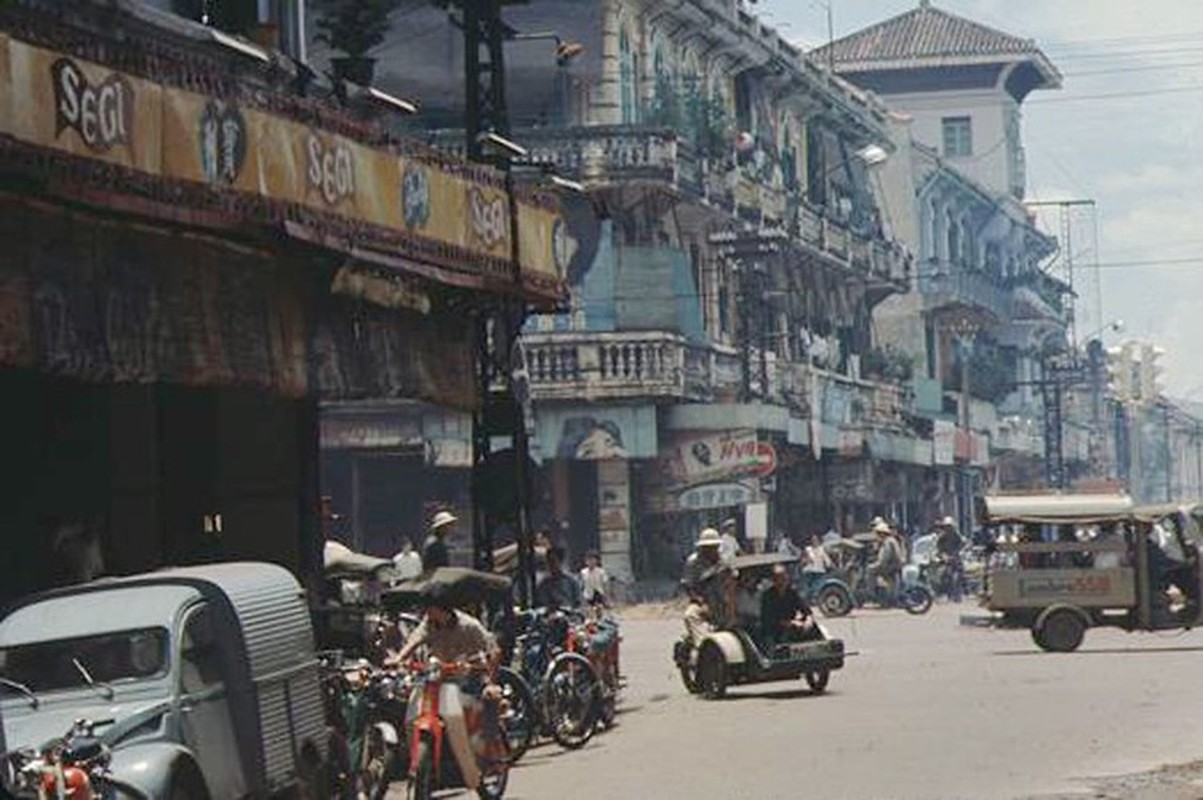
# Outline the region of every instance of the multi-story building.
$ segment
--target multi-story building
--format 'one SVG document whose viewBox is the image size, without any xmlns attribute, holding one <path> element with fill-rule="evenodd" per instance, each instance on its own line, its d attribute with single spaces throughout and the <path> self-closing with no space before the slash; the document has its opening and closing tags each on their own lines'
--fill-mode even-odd
<svg viewBox="0 0 1203 800">
<path fill-rule="evenodd" d="M 1056 240 L 1038 230 L 1031 212 L 1023 205 L 1026 177 L 1020 126 L 1021 104 L 1032 90 L 1058 88 L 1061 76 L 1035 44 L 935 8 L 925 0 L 917 8 L 837 40 L 814 55 L 830 62 L 841 76 L 882 98 L 896 114 L 895 137 L 903 157 L 890 160 L 882 171 L 889 220 L 896 234 L 919 255 L 914 292 L 891 297 L 877 308 L 877 333 L 917 363 L 917 410 L 932 420 L 939 477 L 928 498 L 969 525 L 971 500 L 984 475 L 996 488 L 1044 482 L 1045 415 L 1041 411 L 1046 357 L 1067 347 L 1066 330 L 1071 318 L 1067 286 L 1041 267 L 1057 250 Z"/>
<path fill-rule="evenodd" d="M 827 73 L 738 3 L 727 0 L 690 0 L 672 5 L 646 0 L 539 0 L 506 10 L 506 21 L 518 32 L 507 51 L 512 139 L 585 189 L 581 197 L 566 197 L 565 225 L 557 242 L 572 294 L 564 313 L 533 317 L 522 339 L 534 406 L 538 524 L 563 524 L 570 549 L 597 548 L 618 575 L 674 574 L 700 527 L 734 515 L 753 542 L 780 530 L 798 534 L 864 523 L 877 512 L 906 518 L 931 462 L 931 441 L 916 434 L 905 363 L 873 348 L 872 313 L 883 300 L 907 288 L 914 267 L 907 252 L 886 233 L 871 174 L 891 146 L 886 110 L 872 96 Z M 462 141 L 459 32 L 442 11 L 413 10 L 380 55 L 381 85 L 421 102 L 435 142 L 452 148 Z"/>
</svg>

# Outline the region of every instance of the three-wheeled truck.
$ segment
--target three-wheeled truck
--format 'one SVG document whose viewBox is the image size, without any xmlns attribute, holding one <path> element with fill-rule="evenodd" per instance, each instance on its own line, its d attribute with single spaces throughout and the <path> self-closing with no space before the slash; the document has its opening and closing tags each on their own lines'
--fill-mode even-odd
<svg viewBox="0 0 1203 800">
<path fill-rule="evenodd" d="M 758 616 L 760 602 L 755 602 L 755 615 L 736 618 L 694 639 L 689 632 L 674 646 L 674 658 L 687 690 L 711 700 L 725 696 L 727 686 L 804 679 L 815 693 L 825 691 L 831 672 L 843 667 L 845 654 L 842 640 L 830 638 L 821 625 L 815 620 L 816 635 L 812 641 L 770 642 L 764 634 Z M 738 556 L 729 562 L 734 576 L 752 586 L 766 578 L 776 564 L 795 565 L 797 559 L 788 555 L 775 553 Z M 766 589 L 757 588 L 757 600 Z"/>
<path fill-rule="evenodd" d="M 1131 631 L 1188 629 L 1203 623 L 1201 569 L 1200 506 L 1193 504 L 1137 506 L 1125 495 L 1038 494 L 983 497 L 979 519 L 990 535 L 988 562 L 981 602 L 992 614 L 987 623 L 1000 627 L 1028 628 L 1036 645 L 1047 651 L 1068 652 L 1078 649 L 1088 628 L 1106 626 Z"/>
</svg>

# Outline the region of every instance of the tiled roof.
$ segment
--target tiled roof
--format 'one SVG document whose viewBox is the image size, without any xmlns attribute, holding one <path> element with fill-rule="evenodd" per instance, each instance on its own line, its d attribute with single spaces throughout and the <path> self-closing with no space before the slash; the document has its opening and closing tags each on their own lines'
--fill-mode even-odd
<svg viewBox="0 0 1203 800">
<path fill-rule="evenodd" d="M 991 28 L 933 7 L 928 0 L 923 0 L 917 8 L 854 33 L 813 51 L 811 55 L 819 63 L 826 63 L 831 57 L 839 69 L 848 70 L 855 64 L 857 68 L 875 69 L 874 62 L 915 62 L 917 67 L 923 62 L 954 63 L 959 57 L 979 61 L 984 57 L 1000 56 L 1009 61 L 1016 57 L 1029 56 L 1041 61 L 1047 60 L 1032 40 L 1023 39 Z"/>
</svg>

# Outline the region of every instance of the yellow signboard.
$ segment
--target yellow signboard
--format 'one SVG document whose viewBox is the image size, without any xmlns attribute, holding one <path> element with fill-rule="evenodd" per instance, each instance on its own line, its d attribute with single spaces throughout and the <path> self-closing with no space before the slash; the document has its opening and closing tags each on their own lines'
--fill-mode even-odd
<svg viewBox="0 0 1203 800">
<path fill-rule="evenodd" d="M 344 136 L 252 108 L 133 77 L 112 69 L 0 36 L 0 131 L 32 144 L 83 157 L 99 159 L 147 173 L 296 204 L 403 235 L 444 245 L 461 253 L 466 266 L 477 267 L 473 257 L 507 260 L 512 253 L 509 198 L 499 184 L 471 179 L 435 164 L 366 146 Z M 555 243 L 560 226 L 558 215 L 544 207 L 523 202 L 518 205 L 519 253 L 524 272 L 544 286 L 560 281 L 564 259 L 557 259 Z"/>
</svg>

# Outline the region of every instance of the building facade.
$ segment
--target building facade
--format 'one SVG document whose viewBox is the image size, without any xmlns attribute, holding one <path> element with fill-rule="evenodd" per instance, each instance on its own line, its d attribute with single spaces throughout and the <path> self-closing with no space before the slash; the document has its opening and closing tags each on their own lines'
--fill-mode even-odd
<svg viewBox="0 0 1203 800">
<path fill-rule="evenodd" d="M 530 150 L 530 160 L 580 184 L 584 192 L 564 199 L 564 234 L 558 242 L 570 289 L 562 312 L 531 317 L 521 341 L 533 404 L 537 526 L 558 532 L 575 555 L 596 547 L 611 570 L 623 577 L 674 575 L 701 527 L 735 517 L 747 546 L 759 546 L 778 532 L 805 534 L 866 524 L 877 513 L 905 516 L 931 462 L 931 441 L 913 427 L 912 398 L 900 368 L 873 348 L 873 308 L 907 286 L 914 267 L 910 254 L 887 233 L 872 172 L 891 147 L 886 110 L 869 95 L 831 76 L 738 2 L 693 0 L 672 6 L 636 0 L 538 1 L 506 9 L 506 21 L 518 32 L 506 52 L 511 138 Z M 428 33 L 418 40 L 401 32 L 381 50 L 380 81 L 393 92 L 421 99 L 433 141 L 450 148 L 462 147 L 459 31 L 440 13 L 415 11 L 407 24 Z M 584 46 L 573 59 L 560 59 L 548 36 L 526 36 L 535 31 L 553 32 L 558 42 Z"/>
<path fill-rule="evenodd" d="M 320 574 L 319 402 L 402 397 L 470 410 L 479 400 L 474 377 L 478 344 L 471 314 L 501 292 L 556 303 L 561 287 L 551 244 L 558 214 L 545 199 L 524 193 L 516 205 L 533 240 L 518 271 L 513 270 L 506 241 L 487 240 L 463 225 L 460 210 L 474 197 L 505 203 L 502 177 L 389 133 L 378 108 L 339 102 L 330 86 L 311 81 L 289 56 L 288 27 L 266 19 L 259 44 L 150 5 L 82 2 L 51 10 L 41 2 L 15 2 L 0 8 L 0 161 L 5 249 L 0 255 L 0 378 L 6 400 L 4 435 L 11 466 L 0 506 L 7 538 L 0 593 L 6 598 L 65 581 L 215 559 L 264 559 L 287 565 L 307 580 Z M 405 181 L 429 188 L 421 216 L 404 214 L 399 190 Z"/>
<path fill-rule="evenodd" d="M 1071 460 L 1090 457 L 1078 448 L 1079 432 L 1059 418 L 1052 424 L 1045 412 L 1050 359 L 1066 353 L 1072 312 L 1069 288 L 1046 268 L 1057 249 L 1056 239 L 1038 230 L 1032 212 L 1023 205 L 1026 180 L 1020 121 L 1022 103 L 1031 91 L 1058 88 L 1061 76 L 1035 44 L 938 9 L 925 0 L 914 9 L 831 43 L 816 55 L 831 60 L 840 76 L 878 95 L 896 113 L 895 138 L 907 158 L 894 159 L 882 172 L 889 212 L 898 236 L 919 255 L 913 292 L 888 299 L 876 311 L 877 332 L 918 365 L 915 388 L 920 414 L 931 421 L 936 442 L 937 492 L 930 499 L 964 526 L 972 525 L 972 498 L 986 489 L 1018 489 L 1048 485 L 1045 444 L 1051 424 Z"/>
</svg>

